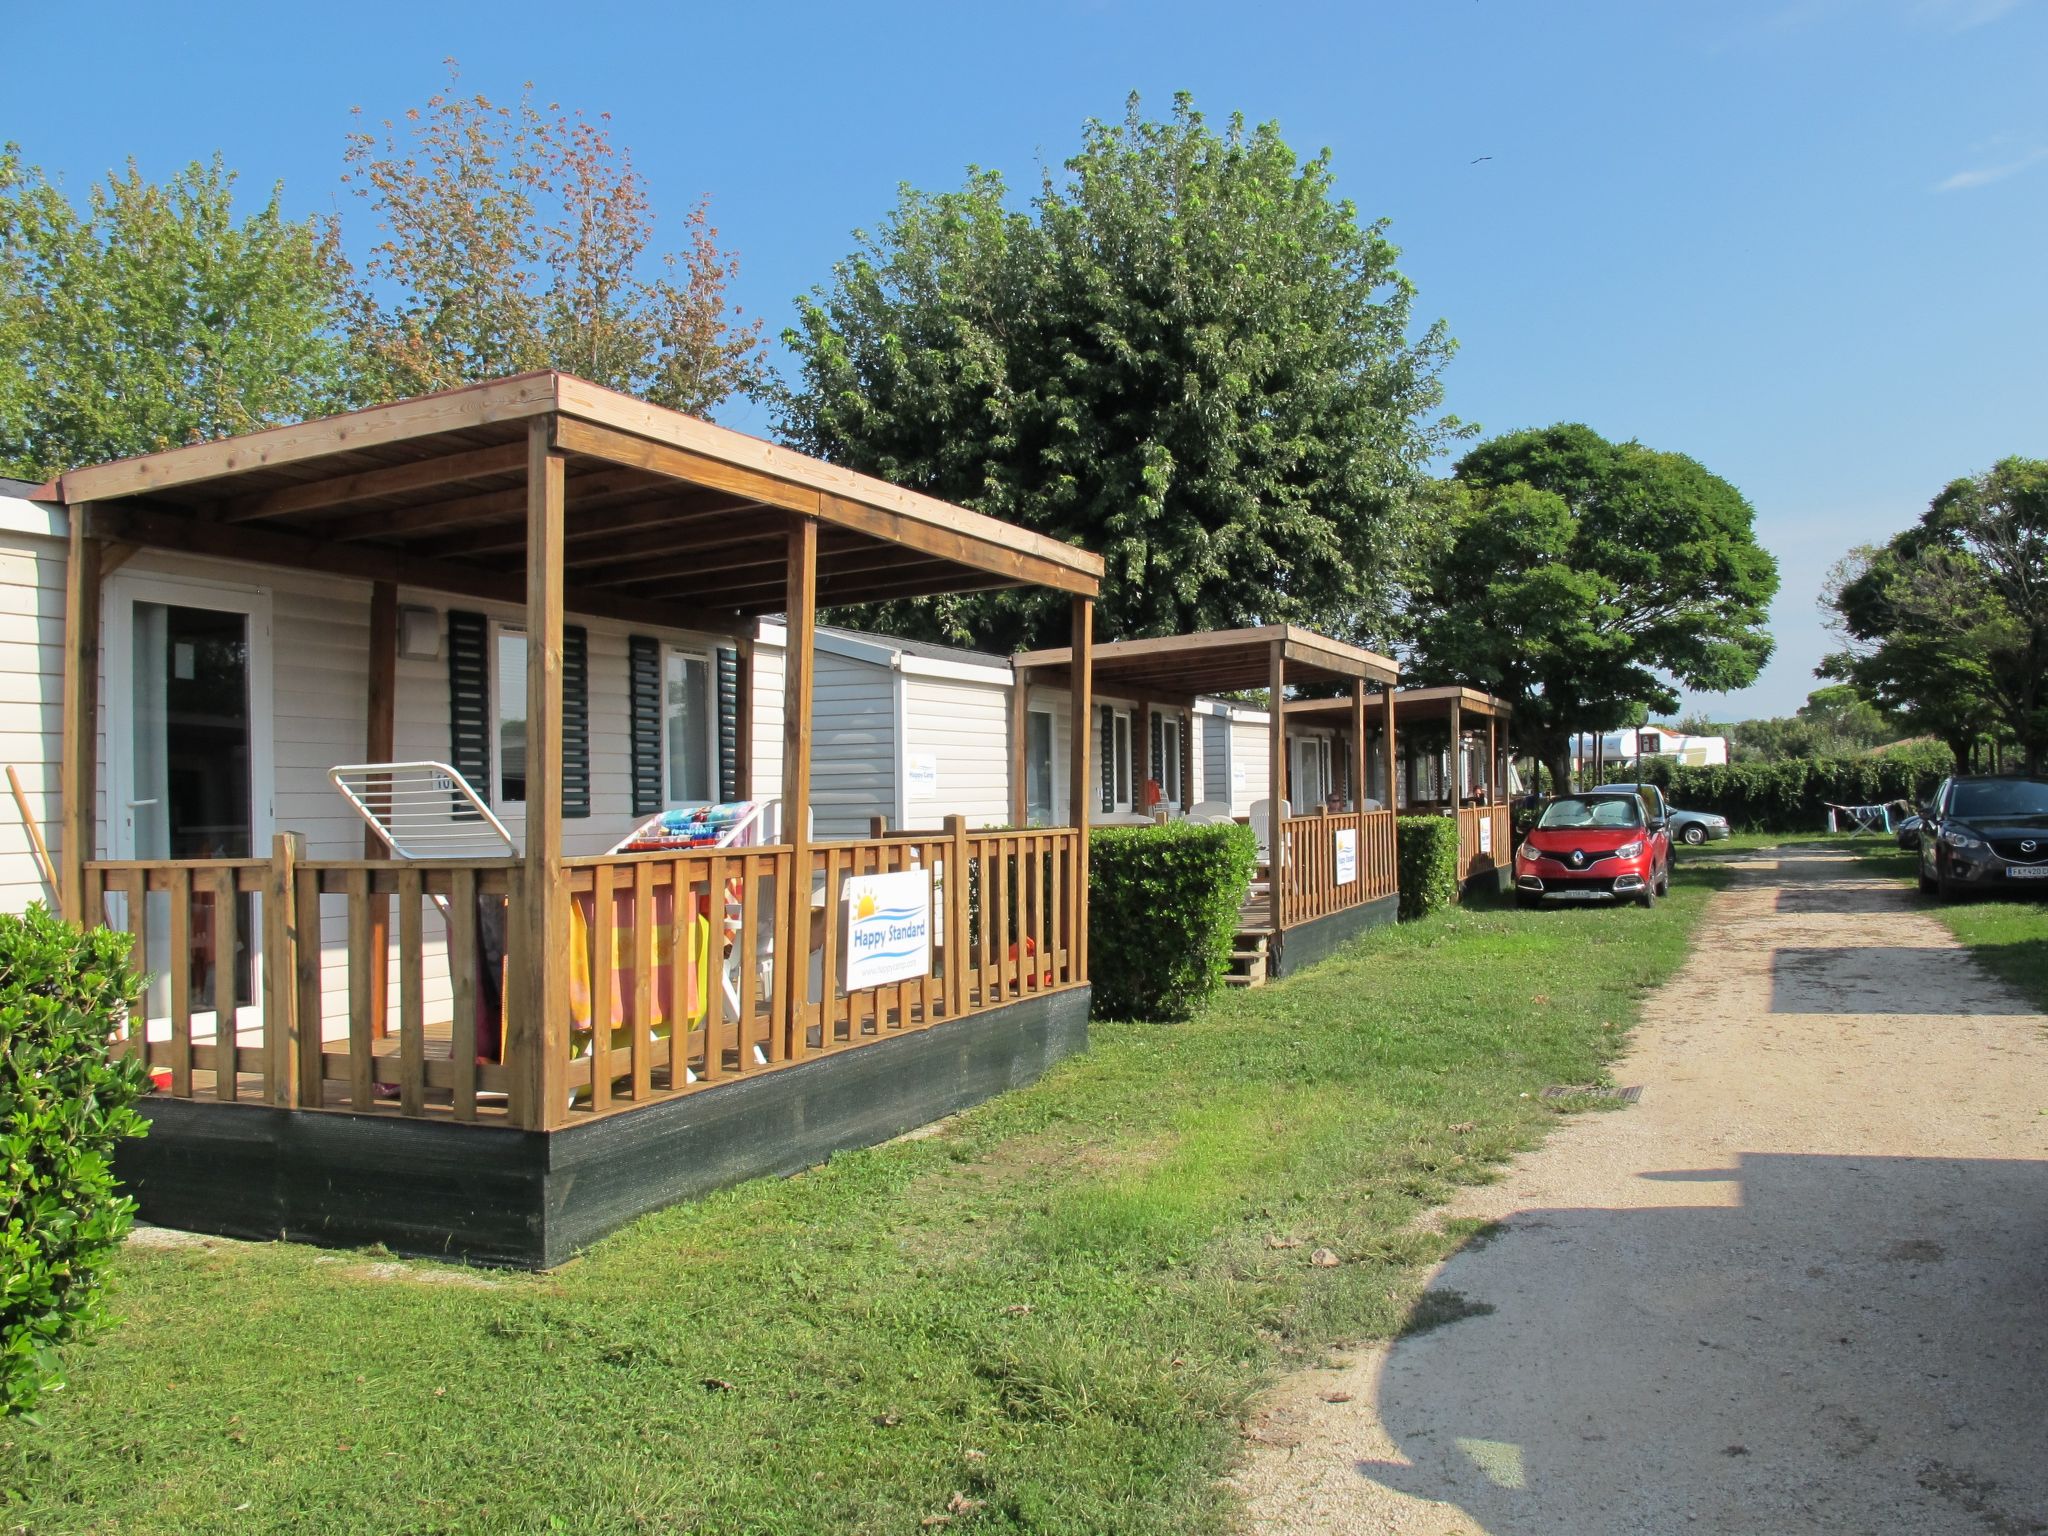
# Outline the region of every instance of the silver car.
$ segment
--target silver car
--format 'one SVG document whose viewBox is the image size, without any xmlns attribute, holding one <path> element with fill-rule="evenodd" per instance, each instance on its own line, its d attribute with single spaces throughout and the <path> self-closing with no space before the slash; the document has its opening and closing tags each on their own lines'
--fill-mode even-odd
<svg viewBox="0 0 2048 1536">
<path fill-rule="evenodd" d="M 1654 798 L 1654 803 L 1662 808 L 1668 823 L 1669 836 L 1675 842 L 1697 847 L 1709 841 L 1729 838 L 1732 827 L 1726 818 L 1715 814 L 1682 810 L 1671 807 L 1657 786 L 1646 784 L 1641 786 L 1642 792 Z M 1639 787 L 1631 784 L 1612 784 L 1581 792 L 1585 794 L 1635 795 Z"/>
</svg>

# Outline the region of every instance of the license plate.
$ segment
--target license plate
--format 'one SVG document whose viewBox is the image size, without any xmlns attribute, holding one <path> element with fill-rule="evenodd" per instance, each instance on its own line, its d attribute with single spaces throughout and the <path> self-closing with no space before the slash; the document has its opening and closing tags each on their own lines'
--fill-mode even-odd
<svg viewBox="0 0 2048 1536">
<path fill-rule="evenodd" d="M 2048 879 L 2048 864 L 2027 866 L 2013 865 L 2008 867 L 2006 874 L 2009 879 Z"/>
</svg>

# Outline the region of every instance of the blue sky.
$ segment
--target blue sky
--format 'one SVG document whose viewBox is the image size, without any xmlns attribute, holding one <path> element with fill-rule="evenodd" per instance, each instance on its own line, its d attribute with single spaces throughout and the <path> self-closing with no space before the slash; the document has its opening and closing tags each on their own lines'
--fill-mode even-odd
<svg viewBox="0 0 2048 1536">
<path fill-rule="evenodd" d="M 1700 703 L 1718 712 L 1786 713 L 1804 697 L 1825 641 L 1814 597 L 1834 558 L 1906 525 L 1945 481 L 2015 452 L 2048 457 L 2048 4 L 2041 0 L 1778 0 L 1676 4 L 1450 0 L 1305 6 L 1057 0 L 1038 5 L 535 5 L 499 2 L 325 7 L 122 3 L 9 9 L 7 101 L 0 132 L 74 189 L 133 155 L 151 176 L 220 149 L 253 193 L 280 177 L 295 211 L 341 207 L 340 154 L 352 107 L 393 115 L 437 89 L 450 55 L 475 89 L 508 96 L 530 77 L 543 97 L 610 114 L 666 208 L 709 192 L 723 238 L 741 253 L 740 300 L 779 330 L 791 305 L 889 204 L 896 184 L 953 185 L 969 161 L 1000 168 L 1022 186 L 1073 149 L 1084 117 L 1117 115 L 1134 88 L 1160 112 L 1185 88 L 1210 115 L 1277 119 L 1298 151 L 1332 147 L 1341 186 L 1367 216 L 1390 216 L 1424 319 L 1443 315 L 1463 346 L 1447 377 L 1451 409 L 1491 432 L 1564 419 L 1695 456 L 1745 490 L 1783 570 L 1778 658 L 1753 690 Z M 736 409 L 730 424 L 765 432 L 765 415 Z"/>
</svg>

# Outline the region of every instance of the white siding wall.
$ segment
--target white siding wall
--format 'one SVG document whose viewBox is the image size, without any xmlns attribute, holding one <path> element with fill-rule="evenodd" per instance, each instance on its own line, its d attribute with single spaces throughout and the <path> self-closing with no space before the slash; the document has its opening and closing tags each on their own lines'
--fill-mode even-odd
<svg viewBox="0 0 2048 1536">
<path fill-rule="evenodd" d="M 780 799 L 782 792 L 785 666 L 782 646 L 757 643 L 753 649 L 752 744 L 752 799 Z"/>
<path fill-rule="evenodd" d="M 1270 725 L 1262 713 L 1255 719 L 1233 717 L 1230 722 L 1231 739 L 1232 787 L 1232 815 L 1248 815 L 1253 802 L 1267 797 L 1270 780 Z M 1242 767 L 1241 785 L 1238 771 Z"/>
<path fill-rule="evenodd" d="M 271 628 L 274 827 L 303 834 L 309 858 L 361 857 L 364 828 L 327 781 L 330 766 L 363 759 L 366 741 L 369 584 L 145 550 L 117 574 L 263 588 L 271 594 Z M 46 836 L 54 838 L 60 751 L 65 544 L 59 537 L 21 531 L 24 503 L 0 502 L 0 761 L 15 763 Z M 631 829 L 626 637 L 645 628 L 576 617 L 589 633 L 593 816 L 565 821 L 565 852 L 601 853 Z M 442 657 L 398 661 L 395 719 L 397 757 L 446 760 L 450 754 L 448 677 L 444 641 Z M 781 654 L 772 651 L 761 658 L 755 698 L 756 782 L 769 795 L 780 789 Z M 14 912 L 45 893 L 11 794 L 0 811 L 0 904 Z M 321 942 L 327 955 L 325 1013 L 329 1036 L 346 1030 L 345 913 L 339 898 L 324 902 Z M 429 1015 L 446 1008 L 448 993 L 439 913 L 427 915 Z M 519 610 L 401 588 L 400 604 L 481 611 L 517 624 Z M 101 704 L 100 815 L 96 854 L 108 854 L 104 677 Z M 661 639 L 704 647 L 709 638 L 656 632 Z M 503 816 L 516 837 L 524 817 L 514 808 Z"/>
<path fill-rule="evenodd" d="M 910 675 L 900 679 L 907 712 L 907 751 L 935 758 L 938 778 L 936 798 L 908 802 L 906 828 L 937 828 L 948 815 L 963 815 L 973 827 L 1006 825 L 1010 817 L 1009 753 L 1008 749 L 1010 685 L 1007 680 L 979 682 Z M 1055 742 L 1055 774 L 1060 760 Z"/>
<path fill-rule="evenodd" d="M 888 667 L 819 650 L 814 654 L 812 795 L 814 835 L 824 840 L 867 836 L 871 817 L 881 814 L 894 818 L 896 807 L 896 726 L 894 672 Z"/>
<path fill-rule="evenodd" d="M 32 812 L 55 856 L 58 830 L 62 679 L 63 616 L 66 546 L 61 537 L 26 531 L 40 516 L 29 504 L 0 500 L 0 506 L 20 512 L 0 529 L 0 762 L 17 768 Z M 56 895 L 45 886 L 12 793 L 0 794 L 0 910 L 18 912 L 37 899 L 55 905 Z"/>
</svg>

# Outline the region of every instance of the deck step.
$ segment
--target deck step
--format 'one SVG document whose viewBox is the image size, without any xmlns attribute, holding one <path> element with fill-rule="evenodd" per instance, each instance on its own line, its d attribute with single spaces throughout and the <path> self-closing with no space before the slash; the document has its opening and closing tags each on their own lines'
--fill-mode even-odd
<svg viewBox="0 0 2048 1536">
<path fill-rule="evenodd" d="M 1268 968 L 1270 960 L 1269 934 L 1257 932 L 1241 932 L 1234 937 L 1229 969 L 1224 976 L 1225 985 L 1241 987 L 1262 986 L 1268 979 Z"/>
</svg>

